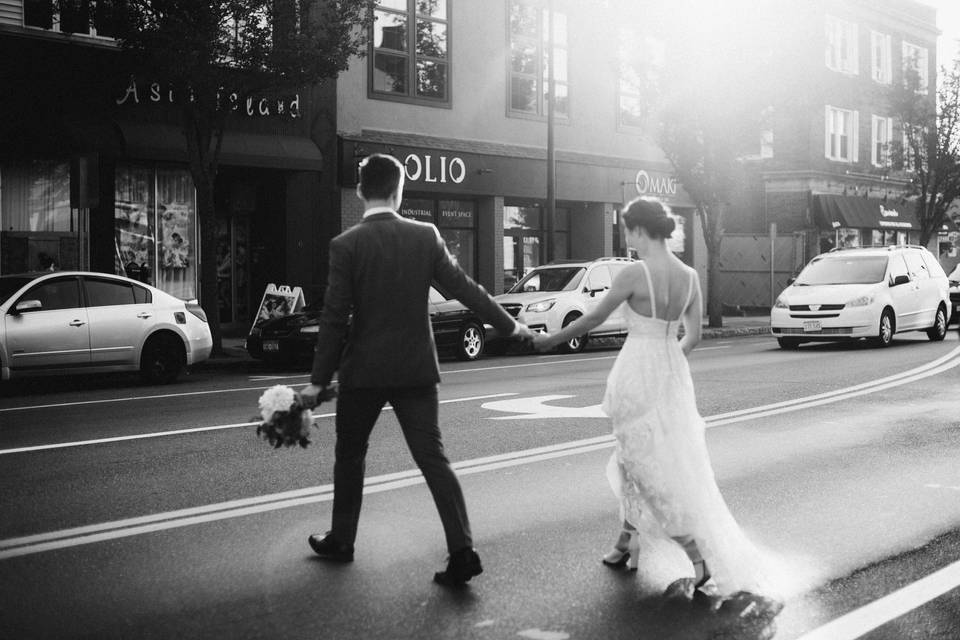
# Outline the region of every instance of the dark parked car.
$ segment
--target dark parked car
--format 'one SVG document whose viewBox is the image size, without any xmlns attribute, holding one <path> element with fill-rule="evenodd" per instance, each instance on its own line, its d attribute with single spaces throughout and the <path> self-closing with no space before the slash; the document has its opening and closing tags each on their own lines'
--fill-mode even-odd
<svg viewBox="0 0 960 640">
<path fill-rule="evenodd" d="M 308 305 L 301 312 L 265 321 L 255 326 L 246 339 L 246 348 L 252 357 L 266 360 L 285 361 L 308 360 L 312 357 L 319 326 L 320 305 Z M 484 324 L 476 314 L 455 299 L 450 299 L 435 288 L 430 287 L 430 316 L 435 341 L 438 351 L 455 355 L 458 359 L 468 361 L 476 360 L 482 356 L 488 333 L 496 334 L 491 326 Z"/>
<path fill-rule="evenodd" d="M 948 276 L 949 282 L 949 292 L 951 307 L 951 311 L 950 322 L 960 324 L 960 265 L 959 263 Z"/>
</svg>

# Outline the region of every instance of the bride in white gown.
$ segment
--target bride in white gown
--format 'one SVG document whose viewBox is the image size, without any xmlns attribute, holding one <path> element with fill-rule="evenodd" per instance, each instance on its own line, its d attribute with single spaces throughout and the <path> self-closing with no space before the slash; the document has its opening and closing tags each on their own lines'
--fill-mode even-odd
<svg viewBox="0 0 960 640">
<path fill-rule="evenodd" d="M 696 571 L 692 587 L 714 595 L 727 596 L 743 591 L 759 593 L 766 588 L 761 557 L 734 520 L 717 486 L 705 443 L 705 424 L 697 409 L 694 390 L 686 357 L 701 338 L 702 301 L 697 273 L 674 256 L 665 243 L 676 224 L 659 201 L 643 198 L 632 201 L 622 216 L 627 242 L 642 260 L 621 271 L 596 309 L 556 333 L 537 336 L 535 347 L 547 350 L 600 324 L 612 312 L 623 303 L 629 320 L 629 334 L 609 374 L 603 408 L 612 421 L 617 446 L 607 471 L 620 503 L 624 528 L 613 550 L 602 559 L 607 566 L 637 568 L 638 529 L 667 535 L 683 548 Z M 681 322 L 685 330 L 682 339 L 676 340 Z"/>
</svg>

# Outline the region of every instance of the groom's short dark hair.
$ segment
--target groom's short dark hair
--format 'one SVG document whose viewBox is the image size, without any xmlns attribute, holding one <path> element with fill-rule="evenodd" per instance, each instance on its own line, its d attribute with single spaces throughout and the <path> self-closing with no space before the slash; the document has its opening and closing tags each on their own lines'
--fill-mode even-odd
<svg viewBox="0 0 960 640">
<path fill-rule="evenodd" d="M 365 200 L 385 200 L 397 193 L 402 179 L 403 166 L 397 159 L 390 155 L 377 153 L 368 156 L 361 161 L 359 167 L 359 190 Z"/>
</svg>

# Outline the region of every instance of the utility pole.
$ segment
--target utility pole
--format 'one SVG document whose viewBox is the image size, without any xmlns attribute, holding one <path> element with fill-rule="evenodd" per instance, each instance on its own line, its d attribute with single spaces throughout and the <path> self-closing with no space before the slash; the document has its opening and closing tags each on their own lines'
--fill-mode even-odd
<svg viewBox="0 0 960 640">
<path fill-rule="evenodd" d="M 547 175 L 546 220 L 546 263 L 555 261 L 555 240 L 554 236 L 556 203 L 555 188 L 556 174 L 554 131 L 555 84 L 554 15 L 554 0 L 548 0 L 548 33 L 547 44 L 548 76 L 547 109 Z"/>
</svg>

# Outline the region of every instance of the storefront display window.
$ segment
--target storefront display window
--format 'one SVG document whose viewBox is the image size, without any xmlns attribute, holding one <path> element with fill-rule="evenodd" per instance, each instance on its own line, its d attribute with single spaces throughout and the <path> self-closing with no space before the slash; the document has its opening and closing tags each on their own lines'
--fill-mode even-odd
<svg viewBox="0 0 960 640">
<path fill-rule="evenodd" d="M 115 194 L 115 235 L 117 272 L 153 285 L 175 296 L 187 299 L 197 296 L 197 239 L 195 190 L 189 172 L 181 169 L 159 169 L 143 166 L 122 166 L 117 166 Z"/>
<path fill-rule="evenodd" d="M 862 246 L 861 245 L 860 229 L 855 229 L 841 228 L 837 230 L 837 241 L 836 246 L 839 248 L 854 248 Z"/>
<path fill-rule="evenodd" d="M 404 217 L 434 224 L 437 226 L 450 252 L 464 270 L 472 277 L 476 277 L 476 229 L 477 219 L 475 202 L 468 200 L 438 200 L 422 198 L 404 198 L 400 212 Z"/>
<path fill-rule="evenodd" d="M 0 214 L 2 273 L 10 273 L 37 270 L 68 269 L 80 268 L 79 259 L 80 226 L 78 210 L 70 207 L 70 164 L 62 161 L 34 161 L 0 165 Z"/>
</svg>

